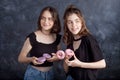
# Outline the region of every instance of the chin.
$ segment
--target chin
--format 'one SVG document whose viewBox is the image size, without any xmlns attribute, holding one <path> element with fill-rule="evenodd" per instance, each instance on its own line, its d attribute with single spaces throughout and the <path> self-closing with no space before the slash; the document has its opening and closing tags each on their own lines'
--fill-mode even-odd
<svg viewBox="0 0 120 80">
<path fill-rule="evenodd" d="M 78 33 L 71 33 L 74 35 L 78 35 Z"/>
</svg>

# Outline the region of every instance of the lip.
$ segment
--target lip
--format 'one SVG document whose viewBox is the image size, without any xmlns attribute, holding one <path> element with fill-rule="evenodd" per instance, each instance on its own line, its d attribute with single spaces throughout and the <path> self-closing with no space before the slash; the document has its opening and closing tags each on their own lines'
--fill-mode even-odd
<svg viewBox="0 0 120 80">
<path fill-rule="evenodd" d="M 43 25 L 46 26 L 50 26 L 48 25 Z"/>
<path fill-rule="evenodd" d="M 49 25 L 43 25 L 43 27 L 49 27 Z"/>
<path fill-rule="evenodd" d="M 72 31 L 77 31 L 79 29 L 77 28 L 73 29 L 72 27 Z"/>
</svg>

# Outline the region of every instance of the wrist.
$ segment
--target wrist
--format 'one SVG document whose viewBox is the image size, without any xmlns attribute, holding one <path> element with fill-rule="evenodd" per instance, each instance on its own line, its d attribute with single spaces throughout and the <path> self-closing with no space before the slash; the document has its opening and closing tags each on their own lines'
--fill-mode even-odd
<svg viewBox="0 0 120 80">
<path fill-rule="evenodd" d="M 84 68 L 84 62 L 79 62 L 78 67 L 83 68 Z"/>
<path fill-rule="evenodd" d="M 28 62 L 33 62 L 33 61 L 35 57 L 29 57 Z"/>
</svg>

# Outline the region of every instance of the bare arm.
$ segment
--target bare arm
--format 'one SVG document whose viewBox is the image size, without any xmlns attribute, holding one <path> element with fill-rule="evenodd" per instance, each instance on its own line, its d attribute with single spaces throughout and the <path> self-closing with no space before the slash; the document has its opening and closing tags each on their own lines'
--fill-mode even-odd
<svg viewBox="0 0 120 80">
<path fill-rule="evenodd" d="M 63 66 L 64 70 L 67 74 L 69 67 L 65 61 L 64 59 Z"/>
<path fill-rule="evenodd" d="M 83 62 L 77 59 L 75 55 L 74 56 L 75 59 L 71 61 L 67 60 L 69 61 L 66 61 L 66 64 L 69 66 L 76 67 L 87 68 L 96 69 L 101 68 L 105 68 L 106 66 L 105 60 L 103 59 L 96 62 Z"/>
<path fill-rule="evenodd" d="M 27 57 L 28 54 L 32 47 L 30 43 L 29 38 L 27 38 L 26 41 L 25 41 L 21 51 L 18 57 L 18 62 L 23 63 L 30 63 L 31 62 L 36 65 L 36 64 L 40 64 L 42 63 L 38 63 L 37 60 L 39 58 L 33 57 Z"/>
<path fill-rule="evenodd" d="M 88 63 L 82 62 L 81 65 L 79 63 L 79 67 L 80 66 L 83 68 L 94 68 L 92 69 L 99 68 L 105 68 L 106 66 L 105 60 L 103 58 L 102 60 L 95 62 Z"/>
<path fill-rule="evenodd" d="M 30 63 L 32 60 L 32 58 L 27 58 L 27 56 L 31 48 L 32 48 L 29 41 L 29 38 L 27 38 L 26 41 L 25 41 L 21 51 L 18 58 L 18 61 L 22 63 Z"/>
</svg>

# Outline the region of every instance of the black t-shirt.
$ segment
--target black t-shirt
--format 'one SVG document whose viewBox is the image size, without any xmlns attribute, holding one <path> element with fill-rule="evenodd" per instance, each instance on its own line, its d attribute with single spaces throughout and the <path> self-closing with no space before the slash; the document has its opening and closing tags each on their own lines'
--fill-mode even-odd
<svg viewBox="0 0 120 80">
<path fill-rule="evenodd" d="M 56 39 L 53 43 L 47 44 L 39 42 L 36 40 L 36 36 L 34 32 L 33 32 L 27 36 L 29 38 L 31 46 L 32 46 L 32 48 L 29 53 L 30 53 L 30 57 L 35 56 L 35 57 L 39 57 L 43 56 L 44 53 L 47 53 L 51 55 L 51 53 L 56 53 L 58 44 L 59 44 L 61 39 L 61 35 L 59 34 L 56 35 Z M 53 64 L 53 62 L 51 62 L 45 61 L 43 64 L 39 65 L 34 65 L 33 63 L 29 63 L 32 65 L 37 66 L 52 66 Z"/>
<path fill-rule="evenodd" d="M 81 39 L 81 43 L 79 47 L 79 48 L 74 51 L 76 56 L 80 61 L 87 62 L 95 62 L 103 59 L 103 56 L 97 41 L 96 40 L 92 35 L 86 35 L 88 36 L 83 36 Z M 75 80 L 96 80 L 97 76 L 98 69 L 88 69 L 82 68 L 78 67 L 80 68 L 76 67 L 69 67 L 69 71 L 68 74 L 70 74 L 73 78 Z M 70 44 L 70 45 L 66 47 L 69 48 L 73 50 L 73 44 Z M 71 61 L 73 58 L 72 56 Z"/>
</svg>

